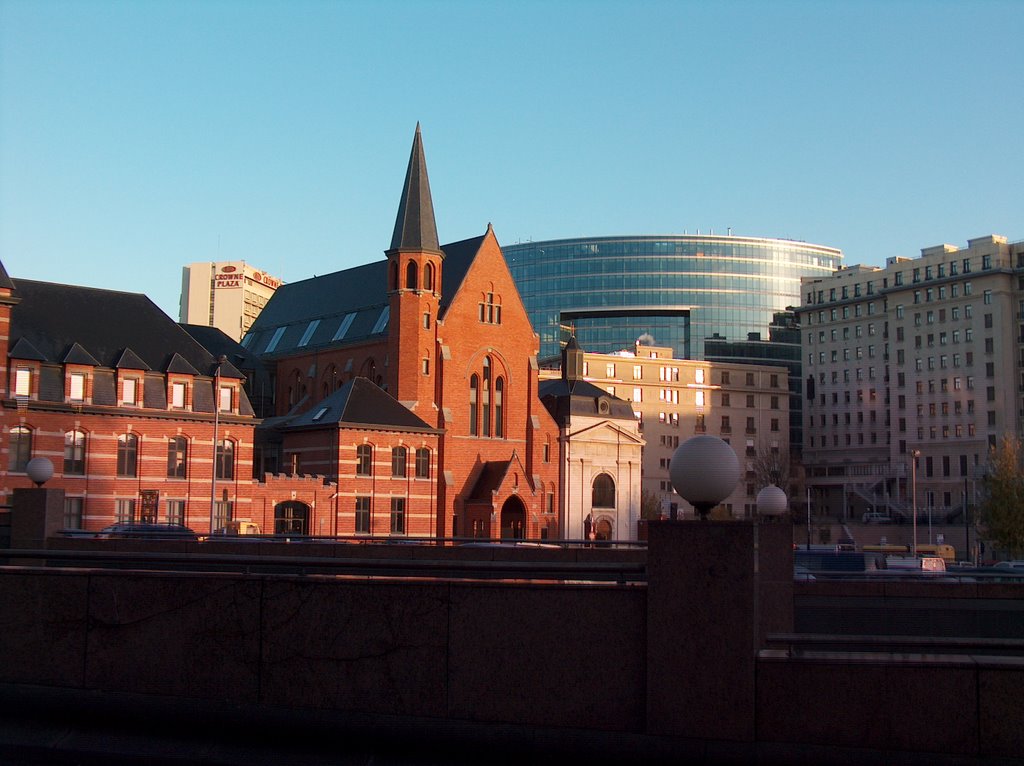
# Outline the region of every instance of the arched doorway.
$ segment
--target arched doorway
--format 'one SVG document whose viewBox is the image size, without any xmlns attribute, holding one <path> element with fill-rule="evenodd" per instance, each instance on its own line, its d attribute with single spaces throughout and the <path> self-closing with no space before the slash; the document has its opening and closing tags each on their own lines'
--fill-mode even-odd
<svg viewBox="0 0 1024 766">
<path fill-rule="evenodd" d="M 596 540 L 611 540 L 613 537 L 613 526 L 611 521 L 605 517 L 601 517 L 596 522 L 594 526 Z"/>
<path fill-rule="evenodd" d="M 310 511 L 310 507 L 304 503 L 297 501 L 287 501 L 276 504 L 274 511 L 274 534 L 308 534 Z"/>
<path fill-rule="evenodd" d="M 506 500 L 501 509 L 500 516 L 500 538 L 505 539 L 526 539 L 526 514 L 524 505 L 518 496 L 513 495 Z"/>
</svg>

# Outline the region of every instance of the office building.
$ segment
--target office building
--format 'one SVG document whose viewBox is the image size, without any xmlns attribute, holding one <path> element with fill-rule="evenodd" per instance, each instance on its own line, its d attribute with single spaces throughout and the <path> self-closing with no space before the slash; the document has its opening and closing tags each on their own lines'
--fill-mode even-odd
<svg viewBox="0 0 1024 766">
<path fill-rule="evenodd" d="M 841 266 L 843 253 L 839 249 L 792 240 L 703 234 L 659 236 L 592 237 L 517 243 L 502 248 L 539 340 L 541 359 L 555 359 L 571 333 L 588 352 L 611 353 L 640 342 L 671 348 L 674 359 L 705 359 L 705 338 L 715 337 L 733 342 L 746 340 L 752 332 L 765 336 L 775 314 L 799 303 L 801 277 L 827 276 Z"/>
<path fill-rule="evenodd" d="M 792 496 L 789 454 L 789 410 L 788 369 L 783 366 L 720 363 L 678 359 L 673 357 L 671 348 L 637 345 L 611 354 L 583 352 L 581 378 L 608 394 L 628 401 L 632 408 L 645 444 L 642 455 L 642 490 L 657 501 L 667 517 L 674 503 L 681 516 L 693 516 L 693 508 L 675 493 L 669 475 L 669 465 L 676 448 L 692 436 L 705 433 L 718 436 L 734 447 L 743 473 L 734 493 L 721 504 L 732 517 L 748 517 L 756 513 L 756 495 L 766 484 L 775 483 Z M 544 378 L 554 378 L 560 374 L 553 365 L 543 370 Z"/>
<path fill-rule="evenodd" d="M 1021 434 L 1024 405 L 1022 367 L 1024 243 L 992 235 L 969 240 L 966 248 L 944 245 L 923 249 L 919 258 L 889 257 L 884 268 L 851 265 L 825 277 L 804 280 L 799 315 L 805 368 L 804 459 L 814 512 L 856 518 L 871 510 L 910 519 L 914 504 L 942 520 L 957 520 L 966 501 L 974 505 L 977 477 L 986 464 L 988 452 L 1003 434 Z"/>
</svg>

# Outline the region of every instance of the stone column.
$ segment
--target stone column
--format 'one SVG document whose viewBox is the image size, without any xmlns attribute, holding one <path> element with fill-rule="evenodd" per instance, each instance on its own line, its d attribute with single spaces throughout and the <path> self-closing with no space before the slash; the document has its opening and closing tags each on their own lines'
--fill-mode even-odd
<svg viewBox="0 0 1024 766">
<path fill-rule="evenodd" d="M 44 549 L 48 538 L 57 534 L 64 526 L 64 489 L 28 488 L 14 488 L 11 512 L 11 549 Z"/>
<path fill-rule="evenodd" d="M 766 631 L 792 630 L 792 540 L 788 524 L 751 521 L 650 521 L 648 526 L 647 685 L 647 729 L 650 734 L 726 741 L 753 742 L 755 734 L 755 695 L 756 655 Z"/>
</svg>

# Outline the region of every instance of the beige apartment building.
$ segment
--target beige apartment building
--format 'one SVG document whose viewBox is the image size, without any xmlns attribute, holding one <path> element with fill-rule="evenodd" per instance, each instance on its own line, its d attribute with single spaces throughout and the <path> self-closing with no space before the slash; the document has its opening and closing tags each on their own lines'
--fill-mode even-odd
<svg viewBox="0 0 1024 766">
<path fill-rule="evenodd" d="M 242 261 L 224 262 L 196 262 L 183 267 L 179 320 L 181 323 L 217 327 L 234 340 L 241 341 L 269 299 L 283 281 Z"/>
<path fill-rule="evenodd" d="M 610 354 L 584 353 L 584 376 L 587 381 L 617 397 L 630 402 L 645 442 L 642 459 L 642 490 L 657 497 L 666 516 L 674 503 L 681 517 L 693 516 L 693 507 L 674 492 L 669 475 L 669 465 L 676 448 L 692 436 L 707 433 L 721 437 L 735 448 L 743 474 L 735 492 L 722 503 L 734 517 L 748 517 L 756 513 L 756 494 L 767 482 L 762 479 L 766 468 L 780 467 L 787 472 L 796 468 L 789 468 L 789 400 L 787 367 L 779 366 L 738 364 L 674 359 L 671 348 L 637 345 L 633 348 Z M 783 488 L 790 495 L 795 477 L 790 474 Z M 542 378 L 555 377 L 556 371 L 542 371 Z"/>
<path fill-rule="evenodd" d="M 990 447 L 1004 434 L 1020 434 L 1024 408 L 1024 378 L 1021 373 L 1024 330 L 1024 242 L 1008 243 L 1005 237 L 992 235 L 970 240 L 966 248 L 944 245 L 922 249 L 920 258 L 889 257 L 884 268 L 859 266 L 844 267 L 828 277 L 803 279 L 799 314 L 805 370 L 804 433 L 803 461 L 814 513 L 858 519 L 868 512 L 885 513 L 900 520 L 925 517 L 943 522 L 961 521 L 965 502 L 973 506 Z"/>
</svg>

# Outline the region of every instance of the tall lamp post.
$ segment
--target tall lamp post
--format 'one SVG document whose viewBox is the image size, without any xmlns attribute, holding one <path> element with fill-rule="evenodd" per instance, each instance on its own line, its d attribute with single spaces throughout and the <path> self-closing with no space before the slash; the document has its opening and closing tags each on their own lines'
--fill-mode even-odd
<svg viewBox="0 0 1024 766">
<path fill-rule="evenodd" d="M 912 502 L 913 524 L 912 555 L 917 557 L 917 504 L 916 481 L 916 470 L 917 460 L 921 454 L 919 449 L 914 449 L 910 452 L 912 459 Z"/>
</svg>

